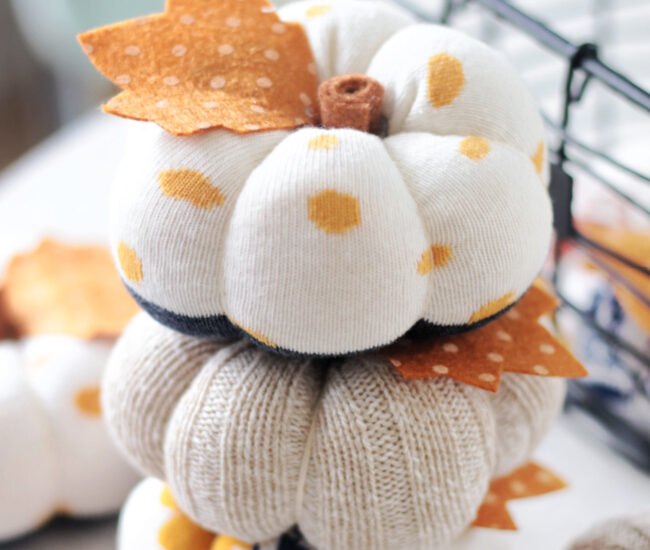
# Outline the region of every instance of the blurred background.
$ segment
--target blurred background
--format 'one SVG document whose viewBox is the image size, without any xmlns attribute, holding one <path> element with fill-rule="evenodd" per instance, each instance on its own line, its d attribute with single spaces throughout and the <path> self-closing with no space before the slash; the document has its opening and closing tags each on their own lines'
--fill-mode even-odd
<svg viewBox="0 0 650 550">
<path fill-rule="evenodd" d="M 394 0 L 425 20 L 440 21 L 463 30 L 501 51 L 512 62 L 539 101 L 547 123 L 550 160 L 554 163 L 552 190 L 559 239 L 546 270 L 564 304 L 555 320 L 557 330 L 590 371 L 589 378 L 571 383 L 565 417 L 540 453 L 550 459 L 560 456 L 568 462 L 566 475 L 577 489 L 576 506 L 587 507 L 594 518 L 633 510 L 642 502 L 650 509 L 647 479 L 650 465 L 650 121 L 650 0 Z M 164 9 L 164 0 L 0 0 L 0 269 L 13 254 L 46 236 L 104 242 L 110 178 L 120 155 L 126 122 L 101 114 L 98 106 L 116 89 L 95 70 L 77 45 L 75 34 L 91 28 Z M 78 548 L 111 548 L 114 525 L 110 522 L 81 527 L 65 522 L 56 525 L 64 532 L 75 530 Z M 5 546 L 12 549 L 71 547 L 69 538 L 48 540 L 28 539 Z M 620 493 L 605 496 L 596 489 L 604 471 Z M 73 204 L 61 197 L 75 197 Z"/>
<path fill-rule="evenodd" d="M 78 46 L 75 36 L 80 32 L 97 26 L 160 10 L 165 3 L 161 0 L 26 0 L 13 0 L 0 3 L 0 169 L 61 126 L 96 106 L 113 91 L 112 85 L 97 73 Z"/>
</svg>

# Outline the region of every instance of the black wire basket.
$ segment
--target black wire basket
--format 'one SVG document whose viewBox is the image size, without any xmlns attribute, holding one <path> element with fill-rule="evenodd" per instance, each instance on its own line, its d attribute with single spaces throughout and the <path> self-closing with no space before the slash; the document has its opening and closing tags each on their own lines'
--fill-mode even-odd
<svg viewBox="0 0 650 550">
<path fill-rule="evenodd" d="M 613 445 L 636 464 L 650 472 L 650 358 L 648 354 L 649 335 L 634 339 L 624 338 L 616 326 L 621 314 L 618 309 L 604 321 L 597 308 L 580 305 L 562 284 L 563 272 L 572 268 L 565 263 L 563 251 L 567 249 L 577 250 L 612 281 L 622 286 L 650 311 L 650 298 L 612 266 L 612 260 L 650 278 L 650 257 L 644 266 L 618 250 L 583 231 L 574 216 L 574 184 L 577 180 L 606 188 L 632 211 L 650 220 L 650 209 L 614 182 L 619 177 L 632 178 L 650 194 L 650 177 L 600 149 L 588 144 L 571 127 L 573 111 L 584 101 L 590 83 L 595 82 L 609 90 L 614 97 L 636 109 L 639 118 L 650 123 L 650 93 L 601 60 L 598 47 L 593 43 L 574 44 L 537 19 L 504 0 L 443 0 L 436 5 L 439 13 L 433 14 L 421 7 L 425 3 L 404 0 L 398 2 L 424 20 L 453 25 L 455 18 L 468 9 L 477 10 L 522 34 L 563 61 L 564 69 L 563 80 L 557 83 L 557 114 L 543 113 L 548 132 L 551 169 L 550 193 L 553 203 L 556 237 L 553 262 L 549 274 L 561 303 L 556 320 L 567 314 L 574 315 L 582 326 L 583 334 L 605 346 L 608 368 L 618 368 L 618 375 L 628 380 L 631 392 L 618 391 L 615 386 L 589 379 L 572 381 L 569 386 L 567 410 L 584 412 L 594 419 Z M 573 348 L 577 355 L 590 368 L 590 357 Z M 562 335 L 562 323 L 557 321 L 556 326 Z M 650 134 L 649 130 L 647 148 L 650 156 Z M 611 295 L 615 307 L 621 307 Z M 633 400 L 635 407 L 627 406 Z"/>
</svg>

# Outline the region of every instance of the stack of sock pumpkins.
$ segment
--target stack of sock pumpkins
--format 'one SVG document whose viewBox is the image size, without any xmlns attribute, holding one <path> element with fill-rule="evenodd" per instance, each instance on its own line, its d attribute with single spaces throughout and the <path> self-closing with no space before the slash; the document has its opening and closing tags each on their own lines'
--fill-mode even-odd
<svg viewBox="0 0 650 550">
<path fill-rule="evenodd" d="M 516 304 L 532 285 L 549 250 L 552 226 L 543 125 L 534 101 L 510 66 L 490 48 L 452 29 L 415 22 L 409 14 L 387 3 L 354 1 L 294 2 L 276 11 L 264 0 L 168 0 L 165 13 L 92 31 L 79 38 L 95 66 L 125 90 L 104 107 L 113 114 L 157 122 L 137 125 L 117 180 L 112 208 L 112 243 L 120 275 L 144 311 L 128 327 L 113 354 L 104 383 L 103 403 L 110 429 L 121 448 L 144 472 L 167 482 L 165 521 L 193 525 L 194 548 L 210 547 L 213 532 L 228 535 L 215 540 L 215 548 L 244 547 L 277 539 L 297 526 L 306 546 L 322 550 L 433 549 L 453 541 L 473 522 L 493 480 L 524 464 L 560 409 L 565 386 L 542 365 L 533 366 L 537 376 L 477 374 L 479 381 L 499 385 L 495 394 L 452 377 L 483 362 L 508 363 L 509 357 L 478 345 L 460 350 L 456 334 L 482 334 L 504 311 L 519 317 Z M 152 512 L 134 503 L 122 522 L 121 550 L 180 547 L 178 531 L 152 528 Z M 422 342 L 440 347 L 450 360 L 424 366 L 432 376 L 408 378 L 384 352 L 398 340 L 402 355 Z M 496 337 L 521 361 L 535 342 L 500 331 Z M 158 495 L 163 488 L 148 480 L 148 495 Z"/>
</svg>

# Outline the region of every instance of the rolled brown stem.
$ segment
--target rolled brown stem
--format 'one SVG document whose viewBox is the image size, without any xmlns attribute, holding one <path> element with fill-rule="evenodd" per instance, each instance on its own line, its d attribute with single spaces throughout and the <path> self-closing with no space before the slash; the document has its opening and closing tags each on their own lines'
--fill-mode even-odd
<svg viewBox="0 0 650 550">
<path fill-rule="evenodd" d="M 324 127 L 335 128 L 352 128 L 366 132 L 375 133 L 379 131 L 384 92 L 382 85 L 375 80 L 365 75 L 357 74 L 335 76 L 322 83 L 318 90 L 321 122 Z"/>
</svg>

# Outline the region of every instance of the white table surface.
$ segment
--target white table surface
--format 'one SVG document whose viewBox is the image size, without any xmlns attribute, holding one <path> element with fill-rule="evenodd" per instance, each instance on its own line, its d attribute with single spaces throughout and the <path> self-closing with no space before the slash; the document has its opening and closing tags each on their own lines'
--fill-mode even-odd
<svg viewBox="0 0 650 550">
<path fill-rule="evenodd" d="M 0 269 L 15 252 L 34 246 L 45 235 L 72 242 L 106 243 L 109 188 L 123 145 L 128 122 L 95 112 L 64 129 L 0 174 Z M 535 458 L 568 481 L 571 486 L 566 490 L 542 497 L 512 502 L 508 507 L 521 530 L 512 534 L 474 528 L 454 550 L 560 550 L 595 522 L 617 516 L 650 511 L 650 478 L 637 470 L 599 441 L 588 437 L 569 417 L 563 417 L 536 452 Z M 114 546 L 114 522 L 105 520 L 91 523 L 58 522 L 35 535 L 0 547 L 5 550 L 67 549 L 106 550 Z"/>
</svg>

